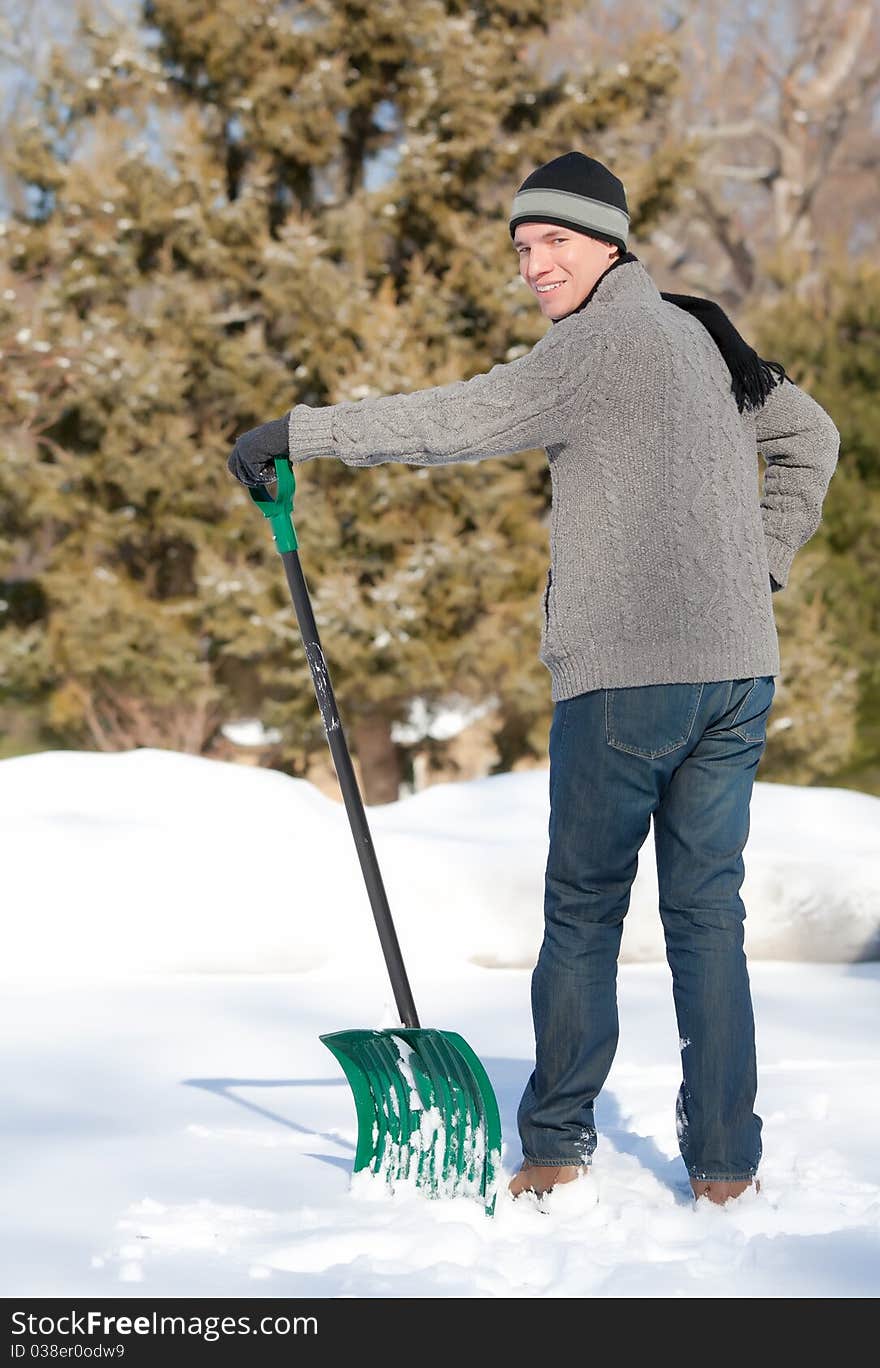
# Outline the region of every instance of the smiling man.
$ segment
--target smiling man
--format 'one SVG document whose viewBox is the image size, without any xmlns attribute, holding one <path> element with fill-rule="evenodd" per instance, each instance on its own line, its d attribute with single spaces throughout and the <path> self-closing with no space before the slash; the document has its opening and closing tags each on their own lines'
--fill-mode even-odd
<svg viewBox="0 0 880 1368">
<path fill-rule="evenodd" d="M 545 449 L 552 477 L 550 561 L 542 605 L 540 656 L 551 676 L 549 848 L 544 880 L 544 936 L 531 982 L 536 1061 L 517 1112 L 524 1159 L 509 1192 L 541 1194 L 588 1173 L 597 1144 L 594 1105 L 608 1077 L 618 1042 L 616 964 L 640 850 L 653 824 L 659 896 L 682 1057 L 673 1120 L 693 1195 L 720 1204 L 757 1189 L 762 1123 L 756 1112 L 756 1056 L 741 895 L 751 796 L 780 664 L 771 594 L 785 587 L 795 553 L 815 533 L 839 449 L 839 433 L 830 416 L 775 363 L 762 362 L 714 301 L 660 291 L 628 244 L 629 216 L 623 183 L 595 158 L 571 150 L 531 172 L 514 197 L 508 225 L 522 276 L 551 325 L 527 355 L 449 385 L 314 408 L 303 404 L 237 439 L 228 468 L 245 485 L 272 479 L 272 457 L 333 458 L 360 469 L 390 461 L 429 466 Z M 756 452 L 768 463 L 759 493 Z"/>
</svg>

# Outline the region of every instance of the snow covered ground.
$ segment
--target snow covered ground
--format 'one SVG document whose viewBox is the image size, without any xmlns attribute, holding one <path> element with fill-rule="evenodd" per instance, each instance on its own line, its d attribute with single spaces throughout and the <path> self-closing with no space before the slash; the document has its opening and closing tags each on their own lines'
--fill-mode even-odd
<svg viewBox="0 0 880 1368">
<path fill-rule="evenodd" d="M 743 892 L 758 1035 L 763 1188 L 724 1209 L 693 1203 L 676 1144 L 673 1113 L 680 1063 L 671 992 L 657 920 L 652 842 L 643 849 L 625 933 L 620 977 L 621 1043 L 608 1084 L 597 1105 L 599 1144 L 589 1178 L 538 1202 L 500 1195 L 493 1218 L 469 1200 L 434 1200 L 350 1179 L 356 1133 L 352 1093 L 318 1034 L 343 1028 L 393 1026 L 396 1015 L 344 809 L 306 784 L 281 774 L 144 749 L 119 755 L 49 753 L 0 762 L 0 844 L 4 874 L 3 993 L 2 1295 L 479 1297 L 540 1296 L 876 1297 L 880 1281 L 880 799 L 844 790 L 756 784 Z M 368 815 L 422 1024 L 460 1031 L 485 1063 L 501 1106 L 507 1174 L 519 1164 L 515 1108 L 533 1062 L 528 977 L 539 944 L 547 811 L 545 771 L 436 787 Z"/>
</svg>

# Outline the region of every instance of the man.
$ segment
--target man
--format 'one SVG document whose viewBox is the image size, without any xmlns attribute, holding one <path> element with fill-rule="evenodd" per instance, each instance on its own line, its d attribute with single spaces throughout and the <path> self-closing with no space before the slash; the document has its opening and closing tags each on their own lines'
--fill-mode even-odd
<svg viewBox="0 0 880 1368">
<path fill-rule="evenodd" d="M 795 552 L 815 533 L 839 449 L 839 433 L 828 414 L 775 364 L 761 361 L 714 302 L 661 292 L 628 245 L 629 216 L 623 184 L 602 163 L 573 150 L 528 175 L 514 198 L 509 226 L 523 279 L 552 325 L 528 354 L 465 381 L 409 393 L 292 411 L 238 438 L 228 468 L 246 485 L 267 480 L 270 457 L 288 454 L 294 463 L 327 456 L 361 468 L 391 461 L 420 465 L 476 460 L 544 447 L 552 476 L 550 566 L 544 595 L 540 655 L 551 675 L 549 850 L 545 874 L 544 937 L 531 983 L 536 1059 L 517 1112 L 524 1160 L 508 1189 L 543 1194 L 588 1172 L 597 1141 L 593 1107 L 610 1071 L 618 1040 L 616 977 L 623 922 L 640 851 L 653 819 L 660 903 L 680 1041 L 682 1078 L 676 1101 L 677 1139 L 695 1197 L 721 1204 L 757 1186 L 762 1121 L 754 1111 L 757 1088 L 754 1030 L 740 896 L 754 775 L 763 751 L 779 660 L 771 593 L 785 587 Z M 756 446 L 767 464 L 761 494 L 756 480 Z"/>
</svg>

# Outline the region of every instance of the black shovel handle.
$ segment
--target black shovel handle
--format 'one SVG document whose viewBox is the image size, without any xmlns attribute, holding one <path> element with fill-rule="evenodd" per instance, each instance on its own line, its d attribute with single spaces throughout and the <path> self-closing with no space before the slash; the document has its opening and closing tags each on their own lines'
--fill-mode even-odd
<svg viewBox="0 0 880 1368">
<path fill-rule="evenodd" d="M 419 1030 L 419 1023 L 356 778 L 344 734 L 297 550 L 298 542 L 292 520 L 295 478 L 289 458 L 274 457 L 274 494 L 265 483 L 250 487 L 251 497 L 269 522 L 276 548 L 282 559 L 331 753 L 364 878 L 401 1023 L 405 1027 Z"/>
<path fill-rule="evenodd" d="M 355 844 L 401 1023 L 405 1027 L 419 1029 L 419 1022 L 356 778 L 342 726 L 297 550 L 281 551 L 282 559 L 331 753 Z"/>
</svg>

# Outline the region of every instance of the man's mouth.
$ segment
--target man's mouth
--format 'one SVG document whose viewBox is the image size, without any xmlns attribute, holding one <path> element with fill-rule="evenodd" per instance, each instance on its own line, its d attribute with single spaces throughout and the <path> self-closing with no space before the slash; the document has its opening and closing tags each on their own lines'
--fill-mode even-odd
<svg viewBox="0 0 880 1368">
<path fill-rule="evenodd" d="M 540 285 L 536 286 L 536 291 L 540 294 L 544 294 L 552 292 L 565 283 L 566 282 L 554 282 L 544 285 Z"/>
</svg>

